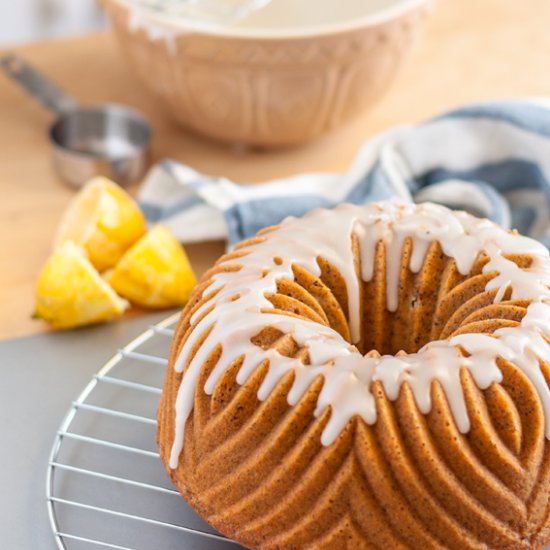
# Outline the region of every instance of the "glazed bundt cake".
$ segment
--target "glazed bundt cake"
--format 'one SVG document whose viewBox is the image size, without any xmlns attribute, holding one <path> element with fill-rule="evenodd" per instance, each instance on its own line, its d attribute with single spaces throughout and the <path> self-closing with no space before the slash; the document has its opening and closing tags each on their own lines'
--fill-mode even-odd
<svg viewBox="0 0 550 550">
<path fill-rule="evenodd" d="M 220 532 L 252 549 L 536 549 L 550 541 L 550 259 L 547 249 L 534 240 L 506 231 L 487 220 L 428 203 L 420 205 L 384 202 L 361 206 L 343 205 L 333 210 L 316 210 L 301 218 L 290 218 L 241 243 L 205 274 L 184 310 L 176 330 L 158 415 L 159 452 L 172 480 L 192 507 Z"/>
</svg>

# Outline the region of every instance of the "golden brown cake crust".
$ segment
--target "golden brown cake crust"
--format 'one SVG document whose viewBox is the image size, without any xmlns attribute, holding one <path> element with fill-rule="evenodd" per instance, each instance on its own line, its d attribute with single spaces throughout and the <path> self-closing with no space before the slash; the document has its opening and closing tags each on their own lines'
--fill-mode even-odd
<svg viewBox="0 0 550 550">
<path fill-rule="evenodd" d="M 520 550 L 540 547 L 549 542 L 550 446 L 545 436 L 545 422 L 541 402 L 530 380 L 512 362 L 498 359 L 503 381 L 480 390 L 467 369 L 461 371 L 461 383 L 471 424 L 468 433 L 459 432 L 440 382 L 434 381 L 431 387 L 432 408 L 427 415 L 420 412 L 409 383 L 403 382 L 397 399 L 389 400 L 380 381 L 373 382 L 377 419 L 373 426 L 354 415 L 332 445 L 322 446 L 321 435 L 332 413 L 329 406 L 318 416 L 314 414 L 324 379 L 317 378 L 294 407 L 287 404 L 294 374 L 288 371 L 265 401 L 256 396 L 267 372 L 268 360 L 262 362 L 242 386 L 235 381 L 242 357 L 227 367 L 209 396 L 203 388 L 222 351 L 221 345 L 213 349 L 202 366 L 195 391 L 194 408 L 185 425 L 185 443 L 176 469 L 168 465 L 175 432 L 175 401 L 183 374 L 173 368 L 185 342 L 200 320 L 190 318 L 205 303 L 212 278 L 220 271 L 239 270 L 239 260 L 251 245 L 262 241 L 264 233 L 239 245 L 236 250 L 220 259 L 197 286 L 177 325 L 158 413 L 158 444 L 162 460 L 174 484 L 197 513 L 225 535 L 250 548 L 266 549 L 501 549 Z M 494 304 L 495 290 L 486 290 L 487 284 L 497 273 L 482 271 L 489 258 L 480 253 L 469 274 L 462 275 L 437 241 L 430 244 L 419 272 L 409 270 L 412 241 L 404 241 L 399 277 L 398 308 L 392 313 L 386 309 L 386 249 L 381 241 L 376 248 L 373 277 L 360 285 L 361 337 L 356 346 L 363 355 L 374 349 L 383 354 L 413 353 L 429 341 L 464 333 L 492 333 L 499 328 L 519 325 L 530 302 L 511 298 L 508 290 L 499 303 Z M 294 281 L 281 281 L 269 299 L 276 312 L 305 318 L 330 326 L 350 342 L 345 283 L 334 266 L 319 256 L 320 277 L 294 265 Z M 254 339 L 254 344 L 309 363 L 308 353 L 288 335 L 267 325 Z M 530 266 L 530 255 L 518 254 L 508 258 L 521 267 Z M 550 366 L 541 361 L 540 369 L 550 384 Z M 352 244 L 359 264 L 358 242 Z"/>
</svg>

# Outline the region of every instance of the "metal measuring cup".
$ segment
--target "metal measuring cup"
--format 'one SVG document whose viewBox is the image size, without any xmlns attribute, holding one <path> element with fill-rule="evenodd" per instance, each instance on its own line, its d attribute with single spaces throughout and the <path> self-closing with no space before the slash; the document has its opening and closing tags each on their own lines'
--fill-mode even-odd
<svg viewBox="0 0 550 550">
<path fill-rule="evenodd" d="M 92 106 L 82 106 L 17 56 L 9 54 L 0 58 L 0 66 L 9 77 L 18 83 L 33 97 L 58 117 L 49 128 L 49 137 L 53 150 L 54 165 L 57 171 L 66 182 L 76 187 L 82 186 L 87 180 L 96 175 L 103 175 L 112 179 L 123 186 L 139 180 L 147 166 L 149 147 L 152 132 L 149 122 L 138 112 L 126 106 L 114 104 L 104 104 Z"/>
</svg>

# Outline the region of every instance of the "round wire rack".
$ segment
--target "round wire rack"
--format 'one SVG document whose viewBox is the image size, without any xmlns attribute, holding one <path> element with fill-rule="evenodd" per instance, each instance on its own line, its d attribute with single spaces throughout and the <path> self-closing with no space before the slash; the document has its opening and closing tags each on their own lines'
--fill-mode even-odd
<svg viewBox="0 0 550 550">
<path fill-rule="evenodd" d="M 170 341 L 178 314 L 150 328 L 117 353 L 98 372 L 71 406 L 56 435 L 49 462 L 46 483 L 48 513 L 58 548 L 65 550 L 89 549 L 101 547 L 122 550 L 164 550 L 179 548 L 198 550 L 234 550 L 240 548 L 237 544 L 218 533 L 194 513 L 173 487 L 160 461 L 155 442 L 156 410 L 167 364 Z"/>
</svg>

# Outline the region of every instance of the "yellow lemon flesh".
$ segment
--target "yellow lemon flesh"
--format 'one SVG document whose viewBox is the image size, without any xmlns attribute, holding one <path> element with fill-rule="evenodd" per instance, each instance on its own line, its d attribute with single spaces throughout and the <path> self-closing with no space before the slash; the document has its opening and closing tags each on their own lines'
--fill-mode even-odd
<svg viewBox="0 0 550 550">
<path fill-rule="evenodd" d="M 38 279 L 35 292 L 36 300 L 35 316 L 43 319 L 56 328 L 68 328 L 95 323 L 123 313 L 128 306 L 127 302 L 116 294 L 102 278 L 86 257 L 83 249 L 68 240 L 58 248 L 50 257 L 43 268 Z"/>
<path fill-rule="evenodd" d="M 66 241 L 72 241 L 86 250 L 90 261 L 97 270 L 102 271 L 111 267 L 119 260 L 130 246 L 146 233 L 146 225 L 143 215 L 135 201 L 120 187 L 105 177 L 96 177 L 89 181 L 75 197 L 62 219 L 55 242 L 56 247 Z"/>
<path fill-rule="evenodd" d="M 156 225 L 153 229 L 132 246 L 113 269 L 105 274 L 105 278 L 115 291 L 137 305 L 153 308 L 160 308 L 180 306 L 186 303 L 193 288 L 196 284 L 196 279 L 184 249 L 168 229 L 161 225 Z"/>
</svg>

